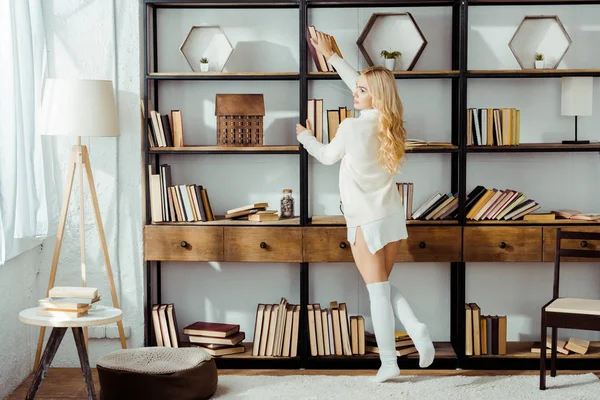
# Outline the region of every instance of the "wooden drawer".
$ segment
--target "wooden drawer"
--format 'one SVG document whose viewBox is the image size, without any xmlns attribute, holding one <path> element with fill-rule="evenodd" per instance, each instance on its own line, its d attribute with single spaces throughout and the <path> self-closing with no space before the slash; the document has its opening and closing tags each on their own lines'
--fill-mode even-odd
<svg viewBox="0 0 600 400">
<path fill-rule="evenodd" d="M 297 227 L 224 227 L 224 261 L 255 262 L 302 262 L 302 228 Z"/>
<path fill-rule="evenodd" d="M 307 227 L 304 230 L 303 244 L 304 256 L 304 262 L 353 262 L 353 258 L 351 249 L 347 239 L 347 227 Z"/>
<path fill-rule="evenodd" d="M 556 229 L 560 228 L 564 231 L 595 232 L 600 232 L 600 226 L 548 226 L 543 228 L 543 261 L 548 262 L 554 262 L 556 243 Z M 600 250 L 600 241 L 587 240 L 582 244 L 582 240 L 568 239 L 562 239 L 562 248 L 585 250 Z M 575 261 L 578 262 L 591 262 L 595 260 L 591 259 L 567 257 L 562 257 L 561 262 Z"/>
<path fill-rule="evenodd" d="M 401 262 L 430 262 L 441 261 L 448 262 L 461 260 L 461 227 L 414 227 L 408 226 L 409 239 L 401 241 L 400 249 L 396 261 Z M 309 227 L 304 229 L 304 261 L 309 262 L 354 262 L 351 249 L 347 239 L 347 227 L 319 228 Z"/>
<path fill-rule="evenodd" d="M 540 262 L 542 259 L 542 227 L 510 227 L 489 226 L 485 227 L 464 227 L 464 262 Z"/>
<path fill-rule="evenodd" d="M 461 231 L 462 228 L 458 226 L 408 226 L 408 238 L 401 241 L 400 248 L 396 260 L 398 262 L 456 262 L 461 261 L 461 242 L 462 238 Z"/>
<path fill-rule="evenodd" d="M 168 261 L 223 261 L 223 227 L 213 226 L 174 226 L 146 225 L 144 228 L 144 254 L 145 260 Z"/>
</svg>

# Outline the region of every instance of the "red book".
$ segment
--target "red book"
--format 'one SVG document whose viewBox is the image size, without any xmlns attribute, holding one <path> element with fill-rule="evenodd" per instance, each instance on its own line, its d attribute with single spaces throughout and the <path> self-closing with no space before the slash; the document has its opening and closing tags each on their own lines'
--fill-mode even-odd
<svg viewBox="0 0 600 400">
<path fill-rule="evenodd" d="M 218 337 L 227 337 L 238 332 L 239 330 L 239 325 L 235 324 L 228 324 L 208 322 L 196 322 L 186 327 L 185 326 L 183 333 L 189 335 L 203 336 Z"/>
</svg>

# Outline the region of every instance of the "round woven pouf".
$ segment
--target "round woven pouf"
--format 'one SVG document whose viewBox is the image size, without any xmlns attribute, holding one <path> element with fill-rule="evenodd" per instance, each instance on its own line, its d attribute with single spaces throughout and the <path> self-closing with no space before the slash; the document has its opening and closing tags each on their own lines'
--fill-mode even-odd
<svg viewBox="0 0 600 400">
<path fill-rule="evenodd" d="M 118 350 L 103 356 L 97 363 L 97 368 L 100 385 L 100 400 L 123 400 L 150 399 L 163 400 L 167 399 L 188 400 L 201 400 L 208 399 L 216 392 L 218 381 L 218 374 L 214 359 L 204 350 L 197 348 L 146 347 L 142 348 Z"/>
</svg>

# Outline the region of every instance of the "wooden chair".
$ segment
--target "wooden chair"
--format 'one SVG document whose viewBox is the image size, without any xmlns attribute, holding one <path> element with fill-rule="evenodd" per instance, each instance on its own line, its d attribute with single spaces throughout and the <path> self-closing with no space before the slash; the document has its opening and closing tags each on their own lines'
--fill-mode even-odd
<svg viewBox="0 0 600 400">
<path fill-rule="evenodd" d="M 541 312 L 540 390 L 546 390 L 546 347 L 547 327 L 552 328 L 551 359 L 551 376 L 556 377 L 557 341 L 557 328 L 600 331 L 600 300 L 577 298 L 559 298 L 560 263 L 562 257 L 571 257 L 596 259 L 600 260 L 600 250 L 595 250 L 595 246 L 588 244 L 589 240 L 600 240 L 600 233 L 563 231 L 558 227 L 556 237 L 556 247 L 553 290 L 553 299 L 542 307 Z M 564 245 L 564 239 L 579 240 L 580 249 L 566 249 Z"/>
</svg>

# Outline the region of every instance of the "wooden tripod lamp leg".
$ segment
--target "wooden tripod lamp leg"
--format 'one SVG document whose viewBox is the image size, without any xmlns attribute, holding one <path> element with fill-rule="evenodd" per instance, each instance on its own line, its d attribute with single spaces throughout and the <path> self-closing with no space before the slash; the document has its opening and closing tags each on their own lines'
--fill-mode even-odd
<svg viewBox="0 0 600 400">
<path fill-rule="evenodd" d="M 69 205 L 75 170 L 79 159 L 78 155 L 80 151 L 79 146 L 73 146 L 70 158 L 70 166 L 67 175 L 67 181 L 64 190 L 63 201 L 57 234 L 49 280 L 46 296 L 49 296 L 49 290 L 54 286 L 61 247 L 65 226 L 67 213 Z M 39 363 L 45 334 L 45 327 L 41 327 L 39 336 L 34 364 L 34 370 L 36 369 Z"/>
<path fill-rule="evenodd" d="M 83 165 L 83 152 L 78 152 L 78 162 L 81 167 L 79 170 L 79 192 L 80 214 L 80 243 L 81 265 L 81 272 L 82 288 L 87 286 L 86 262 L 85 239 L 85 227 L 84 208 L 85 200 L 84 202 L 83 175 L 84 173 L 82 163 Z M 83 329 L 84 342 L 87 350 L 88 346 L 88 329 L 86 325 Z M 78 137 L 78 145 L 81 146 L 81 137 Z"/>
<path fill-rule="evenodd" d="M 88 153 L 86 147 L 83 147 L 83 163 L 86 169 L 86 174 L 91 195 L 94 212 L 98 228 L 102 251 L 104 256 L 111 294 L 114 307 L 120 309 L 117 295 L 110 261 L 106 242 L 104 229 L 103 226 L 97 197 Z M 127 346 L 122 320 L 117 321 L 122 348 L 126 350 Z"/>
</svg>

